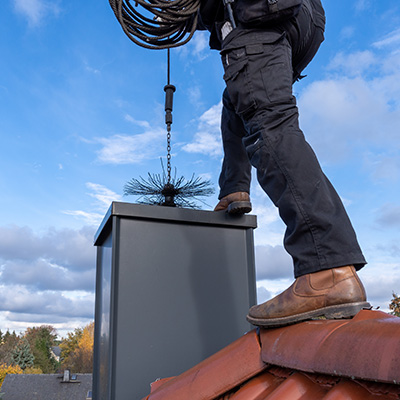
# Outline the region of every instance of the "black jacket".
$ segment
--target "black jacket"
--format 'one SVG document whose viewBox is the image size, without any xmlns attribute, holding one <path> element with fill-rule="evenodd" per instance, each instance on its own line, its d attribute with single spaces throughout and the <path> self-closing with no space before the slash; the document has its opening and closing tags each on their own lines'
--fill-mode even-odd
<svg viewBox="0 0 400 400">
<path fill-rule="evenodd" d="M 198 30 L 207 30 L 211 33 L 210 38 L 209 44 L 212 49 L 221 50 L 221 41 L 219 35 L 219 28 L 221 24 L 225 21 L 225 12 L 223 2 L 222 0 L 202 0 L 199 15 Z"/>
<path fill-rule="evenodd" d="M 199 15 L 199 21 L 198 29 L 203 30 L 207 29 L 211 32 L 209 45 L 213 49 L 221 50 L 221 46 L 220 29 L 223 23 L 228 20 L 223 4 L 223 0 L 202 0 Z M 232 4 L 234 14 L 236 14 L 236 7 L 240 17 L 243 13 L 247 13 L 246 17 L 257 17 L 258 13 L 262 13 L 267 7 L 267 0 L 235 0 Z M 269 27 L 278 23 L 287 22 L 294 16 L 290 14 L 285 15 L 283 10 L 283 17 L 278 21 L 273 21 L 258 23 L 257 27 Z M 321 9 L 323 14 L 321 2 L 320 0 L 302 0 L 311 3 L 317 10 Z M 301 3 L 301 1 L 293 0 L 282 0 L 279 4 L 283 7 L 290 4 Z M 293 12 L 297 13 L 301 5 L 293 7 Z M 256 25 L 249 24 L 245 24 L 246 27 L 252 28 Z M 239 18 L 238 25 L 242 24 Z"/>
</svg>

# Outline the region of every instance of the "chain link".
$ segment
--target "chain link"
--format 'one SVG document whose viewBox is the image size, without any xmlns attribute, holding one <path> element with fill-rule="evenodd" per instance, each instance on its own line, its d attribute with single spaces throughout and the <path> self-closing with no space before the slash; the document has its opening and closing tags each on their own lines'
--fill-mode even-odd
<svg viewBox="0 0 400 400">
<path fill-rule="evenodd" d="M 170 85 L 170 63 L 171 65 L 170 56 L 170 50 L 168 47 L 167 52 L 167 84 L 164 89 L 166 92 L 166 112 L 170 116 L 166 117 L 167 129 L 167 184 L 170 184 L 171 180 L 171 136 L 172 112 L 172 108 L 173 102 L 172 104 L 173 94 L 176 88 L 172 85 Z M 169 97 L 168 95 L 169 92 Z"/>
<path fill-rule="evenodd" d="M 171 137 L 170 126 L 168 126 L 167 129 L 167 183 L 170 184 L 171 178 Z"/>
</svg>

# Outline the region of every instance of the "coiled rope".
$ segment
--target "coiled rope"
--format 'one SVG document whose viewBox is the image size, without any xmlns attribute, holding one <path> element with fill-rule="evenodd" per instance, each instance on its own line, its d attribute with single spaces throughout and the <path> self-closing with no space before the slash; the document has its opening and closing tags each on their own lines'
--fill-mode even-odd
<svg viewBox="0 0 400 400">
<path fill-rule="evenodd" d="M 163 49 L 181 46 L 186 43 L 192 38 L 197 26 L 198 18 L 198 12 L 201 0 L 133 0 L 109 0 L 111 6 L 125 33 L 135 44 L 148 49 Z M 140 12 L 138 6 L 140 6 L 144 9 L 145 15 Z"/>
</svg>

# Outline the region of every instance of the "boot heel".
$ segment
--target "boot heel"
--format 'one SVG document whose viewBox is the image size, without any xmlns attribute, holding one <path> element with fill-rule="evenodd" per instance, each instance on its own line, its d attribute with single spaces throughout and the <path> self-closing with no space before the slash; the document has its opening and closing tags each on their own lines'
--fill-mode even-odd
<svg viewBox="0 0 400 400">
<path fill-rule="evenodd" d="M 227 211 L 230 214 L 240 214 L 249 213 L 252 209 L 252 207 L 251 202 L 247 201 L 236 201 L 229 204 Z"/>
</svg>

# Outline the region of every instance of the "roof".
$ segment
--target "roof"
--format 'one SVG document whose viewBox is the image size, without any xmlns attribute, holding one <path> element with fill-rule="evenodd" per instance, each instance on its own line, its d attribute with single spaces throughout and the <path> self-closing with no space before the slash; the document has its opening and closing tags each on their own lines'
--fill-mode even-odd
<svg viewBox="0 0 400 400">
<path fill-rule="evenodd" d="M 156 381 L 151 386 L 151 392 L 144 400 L 311 400 L 315 399 L 332 400 L 346 399 L 353 400 L 400 399 L 400 318 L 379 311 L 362 310 L 351 320 L 313 320 L 289 326 L 272 329 L 254 329 L 225 348 L 177 377 Z"/>
<path fill-rule="evenodd" d="M 77 379 L 67 382 L 63 382 L 62 375 L 56 374 L 8 374 L 5 378 L 0 390 L 3 395 L 2 399 L 7 400 L 86 400 L 88 392 L 92 390 L 92 374 L 77 374 Z"/>
<path fill-rule="evenodd" d="M 51 347 L 51 350 L 56 357 L 60 357 L 61 355 L 61 350 L 60 346 L 55 346 Z"/>
</svg>

